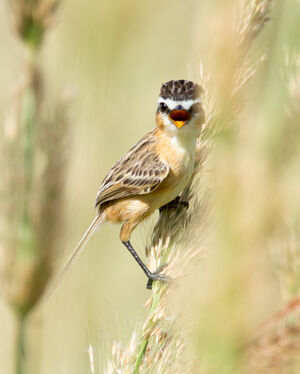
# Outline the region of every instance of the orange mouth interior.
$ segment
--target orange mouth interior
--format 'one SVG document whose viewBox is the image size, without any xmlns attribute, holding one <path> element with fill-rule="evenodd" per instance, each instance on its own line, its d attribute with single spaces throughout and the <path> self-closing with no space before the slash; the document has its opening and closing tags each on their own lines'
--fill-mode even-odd
<svg viewBox="0 0 300 374">
<path fill-rule="evenodd" d="M 182 127 L 185 123 L 190 117 L 190 115 L 188 111 L 184 110 L 172 110 L 170 114 L 170 118 L 178 128 Z"/>
</svg>

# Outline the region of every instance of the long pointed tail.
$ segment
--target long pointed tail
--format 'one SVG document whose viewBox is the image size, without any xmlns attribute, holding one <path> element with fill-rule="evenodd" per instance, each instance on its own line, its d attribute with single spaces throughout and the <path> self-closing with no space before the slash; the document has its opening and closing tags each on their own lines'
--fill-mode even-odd
<svg viewBox="0 0 300 374">
<path fill-rule="evenodd" d="M 98 227 L 104 222 L 105 218 L 105 214 L 98 214 L 92 222 L 71 254 L 67 260 L 65 265 L 63 269 L 59 274 L 54 281 L 52 287 L 51 285 L 49 291 L 45 294 L 47 294 L 46 299 L 50 298 L 60 285 L 67 273 L 71 268 L 80 255 L 85 246 L 90 238 Z"/>
</svg>

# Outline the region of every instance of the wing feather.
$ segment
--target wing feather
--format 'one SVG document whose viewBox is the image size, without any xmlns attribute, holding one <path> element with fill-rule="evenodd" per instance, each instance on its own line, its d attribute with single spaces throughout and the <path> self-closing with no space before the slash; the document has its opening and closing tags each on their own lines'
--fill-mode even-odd
<svg viewBox="0 0 300 374">
<path fill-rule="evenodd" d="M 167 176 L 169 172 L 169 165 L 164 161 L 159 158 L 155 148 L 155 129 L 144 137 L 132 148 L 112 167 L 103 181 L 96 198 L 96 206 L 99 206 L 106 202 L 130 196 L 145 194 L 149 193 L 155 190 Z"/>
</svg>

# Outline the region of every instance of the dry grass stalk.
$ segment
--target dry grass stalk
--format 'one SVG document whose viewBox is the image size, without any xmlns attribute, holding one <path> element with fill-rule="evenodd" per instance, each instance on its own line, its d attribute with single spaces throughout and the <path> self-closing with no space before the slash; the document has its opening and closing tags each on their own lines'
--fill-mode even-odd
<svg viewBox="0 0 300 374">
<path fill-rule="evenodd" d="M 42 40 L 44 34 L 47 29 L 53 22 L 55 11 L 59 4 L 59 0 L 10 0 L 10 6 L 12 7 L 14 20 L 15 20 L 15 28 L 21 39 L 25 40 L 28 44 L 34 47 L 39 46 Z"/>
<path fill-rule="evenodd" d="M 248 346 L 246 350 L 246 356 L 245 360 L 249 372 L 274 374 L 277 373 L 297 373 L 300 367 L 300 307 L 300 299 L 298 298 L 290 302 L 285 309 L 279 312 L 262 326 L 261 325 L 259 334 Z"/>
<path fill-rule="evenodd" d="M 270 20 L 270 17 L 272 2 L 271 0 L 252 0 L 250 1 L 244 0 L 242 7 L 243 16 L 240 19 L 241 21 L 237 35 L 238 35 L 240 41 L 241 51 L 246 54 L 247 52 L 257 37 L 261 32 L 266 23 Z"/>
<path fill-rule="evenodd" d="M 42 36 L 46 29 L 48 20 L 53 14 L 54 7 L 59 1 L 32 1 L 14 0 L 12 4 L 19 31 L 18 35 L 24 47 L 24 69 L 19 83 L 11 100 L 11 110 L 6 119 L 4 126 L 2 153 L 3 175 L 1 182 L 1 217 L 0 221 L 1 245 L 0 265 L 3 293 L 11 305 L 17 317 L 18 327 L 16 346 L 16 373 L 23 373 L 25 369 L 25 323 L 28 315 L 40 298 L 48 282 L 54 262 L 54 258 L 60 242 L 59 230 L 61 226 L 63 189 L 65 170 L 65 148 L 68 131 L 66 113 L 67 101 L 63 98 L 47 113 L 52 112 L 52 118 L 43 116 L 42 111 L 44 106 L 45 89 L 43 85 L 43 76 L 38 65 Z"/>
<path fill-rule="evenodd" d="M 2 192 L 1 241 L 3 254 L 1 263 L 3 284 L 6 296 L 12 305 L 22 314 L 26 314 L 40 298 L 48 281 L 58 248 L 62 216 L 63 190 L 66 155 L 66 142 L 68 138 L 68 121 L 66 116 L 67 102 L 65 97 L 60 98 L 52 118 L 43 119 L 35 117 L 34 122 L 34 138 L 32 137 L 28 154 L 19 146 L 26 140 L 22 122 L 18 119 L 22 114 L 15 108 L 20 108 L 29 83 L 21 87 L 13 99 L 14 113 L 9 115 L 4 125 L 5 131 L 4 136 L 6 141 L 3 147 L 3 168 L 5 178 L 1 182 Z"/>
<path fill-rule="evenodd" d="M 291 204 L 287 201 L 287 189 L 280 170 L 275 175 L 278 179 L 279 191 L 284 190 L 284 198 L 280 207 L 283 218 L 280 227 L 272 237 L 270 241 L 270 248 L 280 283 L 283 299 L 287 300 L 287 305 L 259 327 L 257 335 L 245 349 L 245 366 L 249 367 L 251 372 L 277 374 L 290 373 L 298 373 L 300 368 L 300 276 L 300 249 L 299 245 L 300 235 L 298 224 L 299 220 L 297 194 L 288 194 L 293 196 L 292 204 L 296 206 L 295 213 L 291 209 Z M 298 165 L 299 155 L 299 145 L 300 134 L 298 126 L 298 121 L 300 114 L 299 100 L 300 96 L 300 58 L 297 54 L 294 58 L 286 58 L 286 68 L 284 73 L 287 84 L 288 96 L 285 104 L 285 116 L 283 124 L 286 137 L 280 140 L 279 148 L 284 164 L 284 173 L 289 172 L 289 175 L 294 175 L 295 164 Z M 294 188 L 293 183 L 298 189 L 299 183 L 288 177 L 289 187 Z M 278 162 L 276 166 L 278 171 Z"/>
<path fill-rule="evenodd" d="M 201 136 L 201 140 L 209 144 L 217 135 L 225 131 L 232 129 L 236 122 L 238 113 L 245 107 L 248 86 L 255 76 L 263 61 L 266 59 L 267 53 L 266 47 L 258 48 L 257 39 L 270 17 L 273 0 L 253 0 L 249 1 L 245 0 L 234 8 L 235 12 L 234 22 L 232 22 L 232 14 L 231 12 L 221 19 L 217 19 L 217 33 L 222 37 L 216 38 L 215 42 L 212 46 L 212 51 L 207 70 L 202 75 L 201 79 L 206 92 L 206 96 L 204 101 L 207 120 Z M 255 46 L 255 56 L 252 55 Z"/>
<path fill-rule="evenodd" d="M 281 238 L 276 240 L 274 238 L 271 242 L 270 247 L 272 254 L 273 260 L 277 271 L 281 286 L 281 291 L 284 299 L 290 300 L 299 295 L 300 291 L 300 254 L 299 235 L 296 233 L 288 233 L 285 239 Z"/>
</svg>

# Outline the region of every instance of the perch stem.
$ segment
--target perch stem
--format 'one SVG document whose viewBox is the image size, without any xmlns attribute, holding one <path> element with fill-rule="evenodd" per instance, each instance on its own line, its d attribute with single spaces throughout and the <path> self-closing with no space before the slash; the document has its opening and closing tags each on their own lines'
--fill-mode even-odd
<svg viewBox="0 0 300 374">
<path fill-rule="evenodd" d="M 164 289 L 167 285 L 162 283 L 158 281 L 159 282 L 154 282 L 152 290 L 153 293 L 151 306 L 150 311 L 150 315 L 153 315 L 158 307 L 161 299 L 162 293 Z M 149 333 L 145 335 L 140 344 L 134 369 L 133 374 L 139 374 L 140 367 L 145 356 L 150 337 Z M 171 249 L 170 247 L 162 251 L 161 258 L 162 259 L 161 264 L 165 264 L 169 255 Z M 151 331 L 154 324 L 152 317 L 147 324 L 146 330 Z"/>
</svg>

